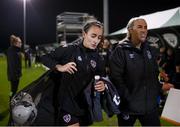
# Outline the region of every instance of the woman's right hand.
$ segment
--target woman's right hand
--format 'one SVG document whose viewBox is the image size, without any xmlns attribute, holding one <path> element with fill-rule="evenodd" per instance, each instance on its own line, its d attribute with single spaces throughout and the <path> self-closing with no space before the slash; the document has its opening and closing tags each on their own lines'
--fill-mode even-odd
<svg viewBox="0 0 180 127">
<path fill-rule="evenodd" d="M 68 72 L 69 74 L 73 74 L 77 71 L 76 64 L 75 62 L 70 62 L 64 65 L 57 64 L 56 67 L 56 69 L 60 72 Z"/>
</svg>

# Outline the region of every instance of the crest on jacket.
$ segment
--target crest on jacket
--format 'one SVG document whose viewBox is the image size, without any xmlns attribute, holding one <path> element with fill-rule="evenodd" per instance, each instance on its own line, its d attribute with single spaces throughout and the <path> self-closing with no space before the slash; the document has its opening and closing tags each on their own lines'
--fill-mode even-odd
<svg viewBox="0 0 180 127">
<path fill-rule="evenodd" d="M 69 123 L 71 119 L 71 115 L 69 114 L 67 114 L 63 116 L 63 120 L 67 123 Z"/>
<path fill-rule="evenodd" d="M 96 61 L 94 60 L 90 60 L 90 63 L 93 68 L 97 67 L 96 66 Z"/>
</svg>

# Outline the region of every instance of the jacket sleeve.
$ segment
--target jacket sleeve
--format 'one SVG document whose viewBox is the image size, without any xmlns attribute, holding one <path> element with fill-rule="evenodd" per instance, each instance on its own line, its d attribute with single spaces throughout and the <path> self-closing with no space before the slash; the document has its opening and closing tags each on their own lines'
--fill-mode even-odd
<svg viewBox="0 0 180 127">
<path fill-rule="evenodd" d="M 125 83 L 124 78 L 125 74 L 126 62 L 125 55 L 123 49 L 123 48 L 118 46 L 113 52 L 110 58 L 110 79 L 115 86 L 118 91 L 119 94 L 123 101 L 124 100 L 129 100 L 129 91 Z"/>
<path fill-rule="evenodd" d="M 52 69 L 54 69 L 57 64 L 62 64 L 62 61 L 68 57 L 69 54 L 70 56 L 70 52 L 69 51 L 71 50 L 70 47 L 63 47 L 61 46 L 59 47 L 54 51 L 48 54 L 43 55 L 40 59 L 42 63 L 43 64 L 49 68 Z"/>
</svg>

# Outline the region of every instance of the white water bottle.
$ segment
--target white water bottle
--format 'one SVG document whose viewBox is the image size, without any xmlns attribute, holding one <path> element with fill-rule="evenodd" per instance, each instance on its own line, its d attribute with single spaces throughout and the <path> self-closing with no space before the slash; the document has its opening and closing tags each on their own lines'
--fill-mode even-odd
<svg viewBox="0 0 180 127">
<path fill-rule="evenodd" d="M 94 84 L 95 86 L 98 81 L 99 81 L 100 77 L 99 75 L 95 75 L 94 78 Z M 98 91 L 94 90 L 94 96 L 98 95 L 96 94 L 99 93 Z"/>
</svg>

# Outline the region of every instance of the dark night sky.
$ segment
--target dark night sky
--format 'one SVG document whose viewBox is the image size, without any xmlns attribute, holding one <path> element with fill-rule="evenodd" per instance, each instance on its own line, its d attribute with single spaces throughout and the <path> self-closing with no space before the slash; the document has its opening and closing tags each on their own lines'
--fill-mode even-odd
<svg viewBox="0 0 180 127">
<path fill-rule="evenodd" d="M 32 44 L 47 43 L 55 42 L 56 38 L 56 16 L 61 13 L 65 11 L 74 12 L 83 12 L 88 13 L 95 16 L 98 20 L 103 21 L 103 0 L 30 0 L 27 4 L 27 13 L 26 26 L 27 44 Z M 131 17 L 142 15 L 173 8 L 180 6 L 180 0 L 146 0 L 142 1 L 136 0 L 109 0 L 109 33 L 116 31 L 126 26 L 126 24 Z M 0 50 L 5 49 L 9 46 L 9 37 L 11 34 L 15 34 L 23 38 L 23 0 L 0 0 L 0 17 L 1 15 L 0 22 Z"/>
</svg>

